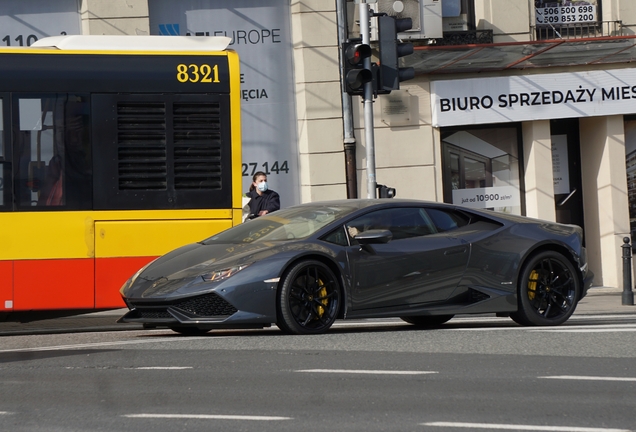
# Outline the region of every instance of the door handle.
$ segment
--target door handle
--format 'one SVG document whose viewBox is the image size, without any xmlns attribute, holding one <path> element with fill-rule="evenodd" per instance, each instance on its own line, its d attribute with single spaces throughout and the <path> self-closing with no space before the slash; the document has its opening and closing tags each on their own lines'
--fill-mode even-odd
<svg viewBox="0 0 636 432">
<path fill-rule="evenodd" d="M 450 255 L 464 253 L 466 250 L 465 246 L 464 248 L 453 249 L 444 251 L 444 255 Z"/>
<path fill-rule="evenodd" d="M 570 192 L 568 196 L 563 199 L 559 204 L 558 202 L 558 206 L 563 206 L 577 191 L 576 187 L 574 190 Z"/>
</svg>

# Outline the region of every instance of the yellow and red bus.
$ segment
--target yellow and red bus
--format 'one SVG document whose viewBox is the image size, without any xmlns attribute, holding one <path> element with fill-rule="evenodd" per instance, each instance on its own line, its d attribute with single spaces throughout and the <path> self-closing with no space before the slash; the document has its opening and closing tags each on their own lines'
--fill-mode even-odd
<svg viewBox="0 0 636 432">
<path fill-rule="evenodd" d="M 124 307 L 118 290 L 128 277 L 152 259 L 176 247 L 207 237 L 241 222 L 241 155 L 240 78 L 238 54 L 228 48 L 229 38 L 162 36 L 62 36 L 42 39 L 30 47 L 0 48 L 0 317 L 9 318 L 54 311 L 59 315 Z"/>
</svg>

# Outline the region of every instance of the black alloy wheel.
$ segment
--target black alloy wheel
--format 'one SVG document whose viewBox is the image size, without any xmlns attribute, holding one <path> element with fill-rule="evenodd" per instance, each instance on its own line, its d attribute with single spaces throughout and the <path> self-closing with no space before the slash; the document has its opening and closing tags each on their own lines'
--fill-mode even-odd
<svg viewBox="0 0 636 432">
<path fill-rule="evenodd" d="M 513 320 L 521 325 L 538 326 L 550 326 L 563 324 L 572 315 L 577 305 L 581 289 L 581 283 L 574 267 L 568 259 L 559 253 L 551 251 L 546 251 L 530 257 L 524 266 L 519 280 L 518 295 L 518 311 L 510 315 Z"/>
<path fill-rule="evenodd" d="M 294 334 L 320 334 L 326 332 L 336 320 L 340 304 L 340 288 L 336 276 L 326 265 L 319 261 L 313 260 L 306 260 L 297 263 L 290 268 L 281 279 L 281 283 L 279 291 L 277 308 L 278 316 L 277 326 L 284 332 Z"/>
<path fill-rule="evenodd" d="M 399 317 L 404 321 L 414 325 L 418 327 L 424 327 L 422 328 L 431 327 L 435 327 L 445 323 L 454 317 L 454 315 L 435 315 L 433 316 L 409 316 Z"/>
</svg>

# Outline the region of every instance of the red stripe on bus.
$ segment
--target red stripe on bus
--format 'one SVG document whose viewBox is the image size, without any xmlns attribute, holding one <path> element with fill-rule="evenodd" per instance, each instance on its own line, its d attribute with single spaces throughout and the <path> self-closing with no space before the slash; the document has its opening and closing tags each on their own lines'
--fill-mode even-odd
<svg viewBox="0 0 636 432">
<path fill-rule="evenodd" d="M 144 265 L 156 258 L 157 257 L 130 257 L 108 258 L 97 258 L 95 261 L 95 305 L 96 309 L 125 307 L 125 304 L 121 298 L 119 291 L 123 284 Z"/>
<path fill-rule="evenodd" d="M 13 304 L 13 261 L 0 261 L 0 311 L 8 311 L 12 310 Z"/>
<path fill-rule="evenodd" d="M 93 288 L 94 276 L 94 264 L 93 259 L 66 259 L 62 260 L 26 260 L 14 261 L 14 294 L 13 311 L 64 309 L 92 309 L 94 305 L 94 292 Z"/>
<path fill-rule="evenodd" d="M 25 311 L 67 309 L 109 309 L 126 307 L 119 293 L 122 285 L 138 270 L 156 257 L 134 257 L 81 259 L 0 261 L 0 311 Z"/>
</svg>

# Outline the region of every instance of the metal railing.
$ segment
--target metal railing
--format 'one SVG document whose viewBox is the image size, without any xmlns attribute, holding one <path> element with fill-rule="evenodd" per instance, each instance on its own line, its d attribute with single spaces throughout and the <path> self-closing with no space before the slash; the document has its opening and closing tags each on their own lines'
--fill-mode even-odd
<svg viewBox="0 0 636 432">
<path fill-rule="evenodd" d="M 535 40 L 570 39 L 618 36 L 623 36 L 623 31 L 622 21 L 597 21 L 599 22 L 548 25 L 536 26 L 531 26 L 531 33 Z"/>
</svg>

